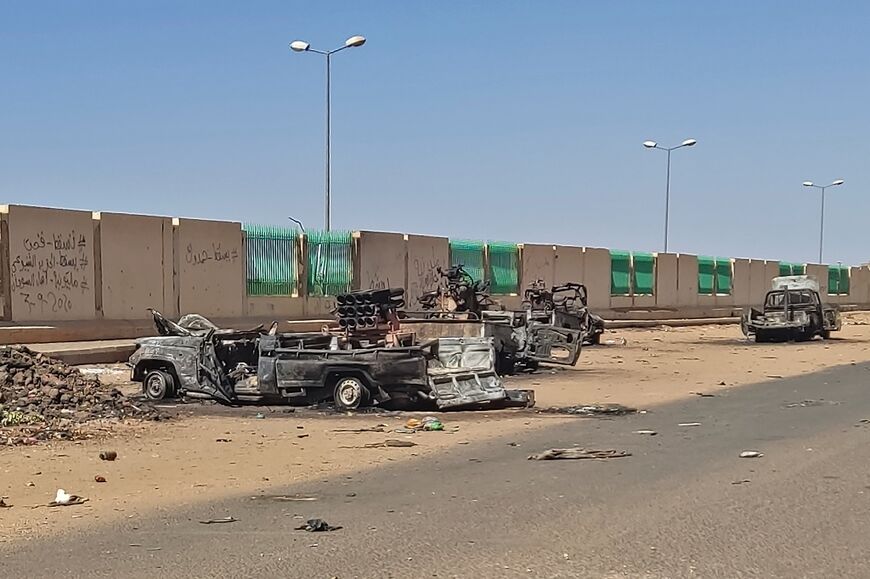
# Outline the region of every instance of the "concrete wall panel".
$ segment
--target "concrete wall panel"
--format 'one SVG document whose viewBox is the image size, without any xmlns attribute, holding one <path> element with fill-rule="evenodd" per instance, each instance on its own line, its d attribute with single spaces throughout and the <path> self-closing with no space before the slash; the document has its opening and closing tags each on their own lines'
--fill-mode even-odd
<svg viewBox="0 0 870 579">
<path fill-rule="evenodd" d="M 679 305 L 682 307 L 695 307 L 699 305 L 698 286 L 698 263 L 697 256 L 686 254 L 678 254 L 678 282 L 677 292 Z"/>
<path fill-rule="evenodd" d="M 606 309 L 610 307 L 611 273 L 611 259 L 609 250 L 600 248 L 584 248 L 584 283 L 587 287 L 590 309 Z"/>
<path fill-rule="evenodd" d="M 759 305 L 766 294 L 772 288 L 772 281 L 774 278 L 779 276 L 779 261 L 765 261 L 765 271 L 764 292 L 759 301 Z"/>
<path fill-rule="evenodd" d="M 655 292 L 656 306 L 662 308 L 672 308 L 678 306 L 679 302 L 678 289 L 678 256 L 674 254 L 659 253 L 657 257 L 656 266 L 656 281 Z"/>
<path fill-rule="evenodd" d="M 148 317 L 147 307 L 153 308 L 166 313 L 166 297 L 164 289 L 172 286 L 172 259 L 166 260 L 167 253 L 164 245 L 168 240 L 171 252 L 171 235 L 172 223 L 171 218 L 109 213 L 100 213 L 102 300 L 103 317 L 109 319 L 144 319 Z"/>
<path fill-rule="evenodd" d="M 751 268 L 749 259 L 734 259 L 733 264 L 732 293 L 734 306 L 743 307 L 750 305 L 751 299 Z"/>
<path fill-rule="evenodd" d="M 407 235 L 407 278 L 406 293 L 407 310 L 420 310 L 418 299 L 424 292 L 435 289 L 439 281 L 439 276 L 435 268 L 446 268 L 450 266 L 449 241 L 446 237 L 434 237 L 418 235 Z"/>
<path fill-rule="evenodd" d="M 851 268 L 850 277 L 850 288 L 849 303 L 863 305 L 870 304 L 870 267 L 864 266 L 862 267 L 855 267 Z"/>
<path fill-rule="evenodd" d="M 520 288 L 524 291 L 532 283 L 540 279 L 544 281 L 547 287 L 553 286 L 555 274 L 555 251 L 553 245 L 524 244 L 522 247 L 522 273 L 520 283 Z"/>
<path fill-rule="evenodd" d="M 554 285 L 569 283 L 585 283 L 584 278 L 585 274 L 584 267 L 585 262 L 583 248 L 579 247 L 561 246 L 556 246 L 555 253 L 554 278 Z"/>
<path fill-rule="evenodd" d="M 298 319 L 306 317 L 305 306 L 305 298 L 285 296 L 248 296 L 246 317 L 265 318 L 273 317 L 279 321 L 282 319 Z"/>
<path fill-rule="evenodd" d="M 828 286 L 828 268 L 826 265 L 812 264 L 807 264 L 806 269 L 807 275 L 815 277 L 819 283 L 820 293 L 823 297 L 827 296 Z"/>
<path fill-rule="evenodd" d="M 750 260 L 749 267 L 750 286 L 749 293 L 749 301 L 748 306 L 757 306 L 761 304 L 769 286 L 769 281 L 766 276 L 766 269 L 764 260 Z"/>
<path fill-rule="evenodd" d="M 242 315 L 246 295 L 245 282 L 245 260 L 242 241 L 241 223 L 184 219 L 180 219 L 175 231 L 177 252 L 175 258 L 177 274 L 179 313 L 183 315 L 189 313 L 199 313 L 206 316 L 230 318 Z"/>
<path fill-rule="evenodd" d="M 406 284 L 406 263 L 407 255 L 405 238 L 404 234 L 361 231 L 354 234 L 357 251 L 356 255 L 354 287 L 358 289 L 384 289 L 393 287 L 404 288 Z"/>
<path fill-rule="evenodd" d="M 12 205 L 8 207 L 8 245 L 12 319 L 18 321 L 84 320 L 96 318 L 95 299 L 95 251 L 92 213 L 88 211 L 74 211 Z"/>
</svg>

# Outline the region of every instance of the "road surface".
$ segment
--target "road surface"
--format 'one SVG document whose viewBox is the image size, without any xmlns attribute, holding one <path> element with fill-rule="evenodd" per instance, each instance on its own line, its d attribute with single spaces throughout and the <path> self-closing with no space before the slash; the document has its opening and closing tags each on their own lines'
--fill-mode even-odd
<svg viewBox="0 0 870 579">
<path fill-rule="evenodd" d="M 316 501 L 288 501 L 272 497 L 239 497 L 216 504 L 191 505 L 189 509 L 58 538 L 8 544 L 0 548 L 0 577 L 174 578 L 207 577 L 314 578 L 489 577 L 788 578 L 870 577 L 870 425 L 861 421 L 870 418 L 870 365 L 858 364 L 752 387 L 718 390 L 716 397 L 697 397 L 643 414 L 610 419 L 578 418 L 570 424 L 461 446 L 429 459 L 297 487 L 274 488 L 274 495 L 311 495 Z M 527 455 L 550 448 L 572 446 L 630 451 L 633 456 L 603 461 L 529 461 Z M 301 518 L 320 517 L 343 529 L 328 533 L 294 531 Z M 235 523 L 204 525 L 198 521 L 230 515 Z M 762 458 L 738 458 L 743 450 L 760 450 Z M 635 434 L 639 429 L 655 429 L 657 436 Z M 388 453 L 391 449 L 366 449 L 358 451 Z"/>
</svg>

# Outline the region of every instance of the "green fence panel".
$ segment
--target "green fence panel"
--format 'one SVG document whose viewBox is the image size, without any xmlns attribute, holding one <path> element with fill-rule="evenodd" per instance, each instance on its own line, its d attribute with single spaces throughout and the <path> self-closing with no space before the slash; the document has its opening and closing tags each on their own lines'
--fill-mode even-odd
<svg viewBox="0 0 870 579">
<path fill-rule="evenodd" d="M 716 284 L 716 293 L 719 295 L 731 295 L 732 291 L 732 283 L 733 267 L 731 259 L 727 258 L 715 258 Z"/>
<path fill-rule="evenodd" d="M 510 243 L 490 242 L 488 246 L 490 270 L 491 290 L 493 294 L 519 294 L 519 251 L 517 245 Z"/>
<path fill-rule="evenodd" d="M 839 268 L 835 266 L 828 266 L 828 288 L 827 293 L 830 295 L 838 295 L 840 292 L 839 285 L 840 287 L 840 277 L 841 273 Z"/>
<path fill-rule="evenodd" d="M 849 295 L 850 291 L 850 269 L 847 265 L 840 268 L 839 289 L 839 295 Z"/>
<path fill-rule="evenodd" d="M 702 295 L 714 295 L 715 289 L 716 265 L 715 259 L 710 257 L 704 257 L 698 256 L 698 293 Z"/>
<path fill-rule="evenodd" d="M 828 295 L 848 295 L 850 290 L 850 268 L 847 266 L 828 266 Z"/>
<path fill-rule="evenodd" d="M 352 237 L 350 231 L 312 231 L 307 234 L 308 246 L 308 294 L 312 296 L 330 296 L 348 292 L 351 288 L 353 266 L 352 261 Z"/>
<path fill-rule="evenodd" d="M 246 281 L 247 293 L 252 296 L 279 295 L 285 296 L 294 295 L 297 290 L 297 254 L 298 232 L 294 229 L 253 224 L 245 224 L 243 228 L 246 234 Z"/>
<path fill-rule="evenodd" d="M 788 262 L 780 262 L 779 266 L 780 276 L 802 275 L 806 275 L 806 268 L 805 264 L 801 264 Z"/>
<path fill-rule="evenodd" d="M 481 241 L 469 240 L 450 240 L 450 251 L 451 265 L 462 265 L 467 273 L 476 281 L 485 280 L 484 257 L 485 243 Z"/>
<path fill-rule="evenodd" d="M 631 252 L 611 250 L 611 296 L 631 295 Z"/>
<path fill-rule="evenodd" d="M 650 253 L 642 253 L 634 252 L 632 256 L 633 273 L 632 278 L 632 287 L 634 295 L 653 295 L 655 288 L 655 256 Z"/>
</svg>

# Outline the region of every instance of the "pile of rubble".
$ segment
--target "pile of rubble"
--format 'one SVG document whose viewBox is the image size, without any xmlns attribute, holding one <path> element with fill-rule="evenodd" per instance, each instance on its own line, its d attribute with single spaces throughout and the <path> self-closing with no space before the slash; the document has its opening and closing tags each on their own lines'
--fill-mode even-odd
<svg viewBox="0 0 870 579">
<path fill-rule="evenodd" d="M 126 418 L 155 419 L 159 417 L 154 409 L 145 405 L 137 405 L 117 389 L 104 386 L 95 378 L 83 375 L 79 370 L 62 362 L 20 346 L 0 348 L 0 445 L 31 444 L 41 440 L 58 439 L 74 439 L 88 436 L 84 424 L 102 420 L 117 420 Z"/>
</svg>

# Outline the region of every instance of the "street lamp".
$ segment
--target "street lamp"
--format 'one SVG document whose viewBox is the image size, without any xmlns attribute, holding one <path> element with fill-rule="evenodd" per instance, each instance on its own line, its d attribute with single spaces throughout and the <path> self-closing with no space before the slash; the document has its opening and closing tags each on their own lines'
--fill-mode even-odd
<svg viewBox="0 0 870 579">
<path fill-rule="evenodd" d="M 655 141 L 649 140 L 643 142 L 643 146 L 648 149 L 659 149 L 667 152 L 667 168 L 666 187 L 665 210 L 664 237 L 664 252 L 667 253 L 668 249 L 669 208 L 670 171 L 670 165 L 671 151 L 681 148 L 694 146 L 697 142 L 695 139 L 685 139 L 680 145 L 672 147 L 661 147 Z"/>
<path fill-rule="evenodd" d="M 309 43 L 301 40 L 296 40 L 290 43 L 290 49 L 295 52 L 312 52 L 326 57 L 326 159 L 325 182 L 325 227 L 326 231 L 331 231 L 331 153 L 330 149 L 331 143 L 331 94 L 330 90 L 331 72 L 331 56 L 336 53 L 349 48 L 362 47 L 366 41 L 365 37 L 357 35 L 347 39 L 342 47 L 329 51 L 323 51 L 312 48 Z"/>
<path fill-rule="evenodd" d="M 819 264 L 823 264 L 823 250 L 824 228 L 825 191 L 827 188 L 837 186 L 844 184 L 844 180 L 840 179 L 834 181 L 830 184 L 825 186 L 819 186 L 810 181 L 806 181 L 801 184 L 805 187 L 810 187 L 820 189 L 822 194 L 821 197 L 821 207 L 820 230 L 819 253 Z"/>
</svg>

